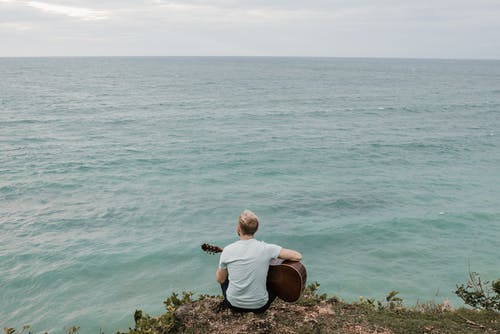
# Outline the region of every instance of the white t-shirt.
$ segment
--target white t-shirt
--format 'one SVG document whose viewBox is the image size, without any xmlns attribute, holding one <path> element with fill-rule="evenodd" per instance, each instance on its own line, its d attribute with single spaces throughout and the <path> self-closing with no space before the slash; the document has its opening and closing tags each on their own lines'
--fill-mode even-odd
<svg viewBox="0 0 500 334">
<path fill-rule="evenodd" d="M 266 287 L 266 281 L 270 260 L 278 257 L 282 248 L 277 245 L 267 243 L 253 239 L 247 240 L 239 240 L 225 247 L 220 257 L 219 267 L 223 269 L 227 269 L 229 274 L 229 285 L 226 294 L 227 299 L 233 306 L 248 309 L 256 309 L 265 305 L 268 300 L 268 295 Z"/>
</svg>

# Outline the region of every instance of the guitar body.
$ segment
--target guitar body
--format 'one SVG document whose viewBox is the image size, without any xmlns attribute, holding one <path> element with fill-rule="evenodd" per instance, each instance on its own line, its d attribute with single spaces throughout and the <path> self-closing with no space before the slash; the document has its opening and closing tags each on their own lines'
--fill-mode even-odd
<svg viewBox="0 0 500 334">
<path fill-rule="evenodd" d="M 270 265 L 267 278 L 267 285 L 279 298 L 287 302 L 294 302 L 298 300 L 302 294 L 303 290 L 304 290 L 307 278 L 307 273 L 305 268 L 301 262 L 289 261 L 285 261 L 277 265 Z"/>
<path fill-rule="evenodd" d="M 302 294 L 306 284 L 307 277 L 307 273 L 306 269 L 302 263 L 298 261 L 280 260 L 276 260 L 271 263 L 269 267 L 267 279 L 267 286 L 281 299 L 287 302 L 294 302 L 298 300 Z M 205 251 L 213 254 L 222 252 L 222 248 L 208 244 L 204 244 L 200 247 Z"/>
</svg>

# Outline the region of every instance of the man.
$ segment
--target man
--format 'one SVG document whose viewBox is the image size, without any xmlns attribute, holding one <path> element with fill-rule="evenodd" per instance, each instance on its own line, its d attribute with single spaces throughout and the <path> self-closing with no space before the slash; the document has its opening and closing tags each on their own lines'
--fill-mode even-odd
<svg viewBox="0 0 500 334">
<path fill-rule="evenodd" d="M 248 312 L 261 313 L 267 310 L 276 297 L 276 295 L 266 287 L 266 281 L 270 260 L 277 258 L 286 260 L 299 261 L 303 258 L 299 252 L 292 250 L 283 248 L 277 245 L 267 243 L 254 239 L 254 235 L 258 229 L 259 223 L 258 217 L 251 210 L 246 210 L 241 213 L 239 217 L 236 231 L 239 237 L 239 240 L 225 247 L 220 257 L 219 267 L 216 273 L 216 279 L 221 285 L 224 298 L 224 304 L 233 310 L 241 312 Z"/>
</svg>

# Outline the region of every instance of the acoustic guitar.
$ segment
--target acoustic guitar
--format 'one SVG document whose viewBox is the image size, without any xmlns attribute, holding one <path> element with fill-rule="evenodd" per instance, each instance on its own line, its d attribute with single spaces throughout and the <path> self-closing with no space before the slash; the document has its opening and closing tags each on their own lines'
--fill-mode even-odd
<svg viewBox="0 0 500 334">
<path fill-rule="evenodd" d="M 296 302 L 300 297 L 305 287 L 307 276 L 306 268 L 304 266 L 300 261 L 292 261 L 279 259 L 275 259 L 270 262 L 267 279 L 267 285 L 279 298 L 287 302 Z M 205 243 L 201 247 L 203 251 L 213 254 L 223 252 L 222 248 Z"/>
</svg>

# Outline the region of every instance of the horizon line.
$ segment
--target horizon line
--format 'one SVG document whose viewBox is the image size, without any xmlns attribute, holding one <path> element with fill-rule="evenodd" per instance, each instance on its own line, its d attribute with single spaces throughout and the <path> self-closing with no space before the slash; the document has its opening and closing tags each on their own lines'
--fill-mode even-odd
<svg viewBox="0 0 500 334">
<path fill-rule="evenodd" d="M 301 56 L 289 55 L 285 56 L 267 55 L 186 55 L 81 55 L 51 55 L 49 56 L 0 56 L 0 59 L 13 59 L 22 58 L 26 59 L 35 58 L 278 58 L 286 59 L 284 58 L 309 59 L 371 59 L 414 60 L 448 60 L 452 61 L 463 60 L 488 61 L 499 61 L 500 58 L 471 58 L 463 57 L 465 58 L 456 57 L 458 58 L 435 57 L 410 57 L 388 56 Z"/>
</svg>

